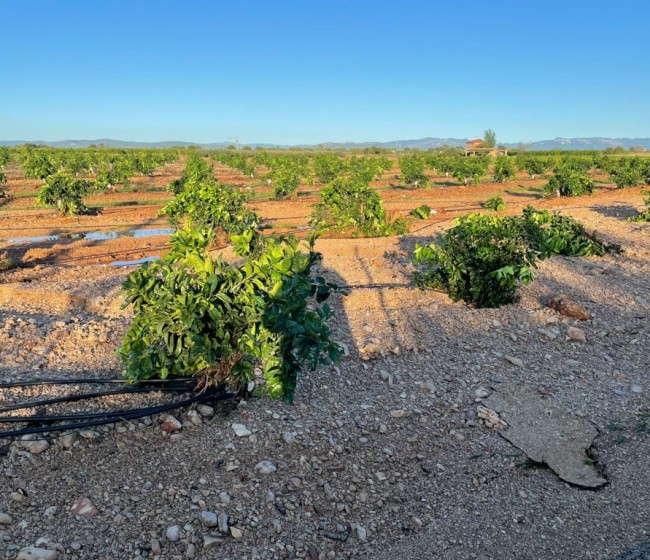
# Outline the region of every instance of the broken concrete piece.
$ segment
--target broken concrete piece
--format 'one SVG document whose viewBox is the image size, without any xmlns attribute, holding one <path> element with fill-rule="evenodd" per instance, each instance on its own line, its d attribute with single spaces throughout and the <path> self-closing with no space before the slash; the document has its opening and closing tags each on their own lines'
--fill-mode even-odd
<svg viewBox="0 0 650 560">
<path fill-rule="evenodd" d="M 596 470 L 586 454 L 598 434 L 597 429 L 587 420 L 571 415 L 555 406 L 552 402 L 525 386 L 509 385 L 497 389 L 484 403 L 485 408 L 494 411 L 508 426 L 499 430 L 502 436 L 524 452 L 531 460 L 548 465 L 561 479 L 573 484 L 589 488 L 596 488 L 608 482 Z"/>
<path fill-rule="evenodd" d="M 591 315 L 585 306 L 579 303 L 566 294 L 559 294 L 551 299 L 548 306 L 561 314 L 570 317 L 583 321 L 591 319 Z"/>
</svg>

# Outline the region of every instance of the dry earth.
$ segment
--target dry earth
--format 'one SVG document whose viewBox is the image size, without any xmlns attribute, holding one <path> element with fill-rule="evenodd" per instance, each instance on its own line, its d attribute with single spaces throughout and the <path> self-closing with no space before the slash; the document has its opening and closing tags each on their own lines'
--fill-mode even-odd
<svg viewBox="0 0 650 560">
<path fill-rule="evenodd" d="M 301 378 L 294 405 L 259 398 L 230 407 L 174 412 L 184 427 L 170 436 L 162 430 L 158 416 L 42 442 L 0 443 L 3 490 L 0 494 L 0 558 L 15 559 L 24 547 L 37 546 L 43 557 L 79 559 L 201 558 L 240 559 L 302 558 L 317 559 L 587 559 L 648 558 L 650 537 L 650 226 L 622 221 L 639 193 L 607 192 L 573 201 L 566 211 L 625 249 L 623 254 L 597 258 L 556 258 L 542 263 L 534 283 L 521 289 L 520 302 L 497 310 L 478 310 L 450 302 L 446 295 L 409 288 L 410 254 L 415 242 L 429 239 L 450 222 L 429 225 L 405 238 L 318 241 L 324 275 L 351 287 L 349 297 L 335 299 L 337 338 L 350 349 L 339 368 L 324 367 Z M 120 309 L 119 285 L 130 268 L 39 266 L 0 275 L 0 380 L 18 380 L 39 377 L 115 377 L 120 369 L 114 353 L 129 320 L 129 311 Z M 525 384 L 554 406 L 592 422 L 599 432 L 590 456 L 609 483 L 595 492 L 568 485 L 547 468 L 535 464 L 477 417 L 477 408 L 493 390 L 505 384 Z M 592 319 L 581 322 L 547 308 L 549 298 L 566 292 L 589 309 Z M 570 325 L 584 330 L 586 343 L 566 340 Z M 232 424 L 243 424 L 250 435 L 237 436 Z M 32 393 L 4 395 L 5 401 Z"/>
</svg>

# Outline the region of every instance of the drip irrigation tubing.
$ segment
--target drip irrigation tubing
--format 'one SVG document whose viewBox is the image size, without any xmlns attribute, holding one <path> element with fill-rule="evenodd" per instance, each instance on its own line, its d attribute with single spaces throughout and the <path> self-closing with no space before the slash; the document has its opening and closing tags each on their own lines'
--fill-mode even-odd
<svg viewBox="0 0 650 560">
<path fill-rule="evenodd" d="M 145 407 L 133 409 L 129 411 L 117 411 L 113 415 L 81 422 L 56 425 L 38 426 L 6 431 L 0 431 L 0 438 L 13 438 L 27 435 L 40 434 L 57 431 L 80 430 L 124 420 L 131 420 L 160 413 L 190 405 L 199 402 L 210 400 L 219 401 L 224 401 L 227 399 L 234 398 L 234 394 L 226 392 L 220 388 L 211 391 L 209 390 L 186 399 L 172 403 L 150 407 Z M 33 417 L 29 420 L 23 421 L 33 421 L 37 417 Z M 4 421 L 0 418 L 0 424 Z"/>
<path fill-rule="evenodd" d="M 142 393 L 161 392 L 179 393 L 188 392 L 188 388 L 178 387 L 158 387 L 156 388 L 132 387 L 124 389 L 90 392 L 51 398 L 20 403 L 0 406 L 0 412 L 5 412 L 24 409 L 37 408 L 49 405 L 56 404 L 75 402 L 83 400 L 89 400 L 118 395 Z"/>
<path fill-rule="evenodd" d="M 36 379 L 29 381 L 4 383 L 0 384 L 0 389 L 9 388 L 16 388 L 32 386 L 59 385 L 84 384 L 108 384 L 117 383 L 126 384 L 125 380 L 121 378 L 88 378 L 58 379 Z M 184 383 L 190 385 L 195 385 L 195 378 L 176 378 L 168 379 L 151 379 L 141 383 L 142 385 L 157 384 L 167 384 L 172 385 L 176 383 L 180 384 Z"/>
</svg>

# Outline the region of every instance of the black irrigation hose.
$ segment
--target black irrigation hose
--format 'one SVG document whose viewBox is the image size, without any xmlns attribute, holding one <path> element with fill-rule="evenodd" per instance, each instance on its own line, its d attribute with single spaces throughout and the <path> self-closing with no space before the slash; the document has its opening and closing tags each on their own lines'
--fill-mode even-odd
<svg viewBox="0 0 650 560">
<path fill-rule="evenodd" d="M 131 414 L 136 411 L 142 411 L 157 408 L 157 406 L 152 407 L 145 407 L 134 409 L 99 411 L 99 412 L 52 415 L 15 416 L 0 416 L 0 424 L 7 423 L 22 423 L 45 422 L 50 422 L 68 420 L 86 420 L 98 418 L 111 418 L 120 419 Z M 165 405 L 157 405 L 160 406 L 167 406 Z"/>
<path fill-rule="evenodd" d="M 7 388 L 15 388 L 31 386 L 56 385 L 85 384 L 106 384 L 117 383 L 126 384 L 126 380 L 121 378 L 79 378 L 75 379 L 37 379 L 30 381 L 16 382 L 0 384 L 0 389 Z M 195 384 L 197 380 L 188 377 L 188 378 L 149 379 L 140 383 L 141 386 L 152 384 L 172 384 L 176 383 Z"/>
<path fill-rule="evenodd" d="M 223 401 L 234 395 L 223 392 L 207 392 L 196 395 L 182 401 L 154 407 L 135 409 L 118 417 L 105 419 L 92 420 L 85 422 L 68 424 L 64 424 L 56 426 L 41 426 L 0 432 L 0 438 L 13 438 L 26 435 L 39 434 L 56 431 L 73 430 L 79 430 L 102 425 L 112 423 L 118 420 L 131 420 L 142 417 L 157 414 L 213 398 L 217 401 Z"/>
<path fill-rule="evenodd" d="M 176 392 L 178 393 L 187 392 L 187 388 L 177 387 L 158 387 L 154 388 L 133 388 L 107 391 L 103 391 L 88 393 L 84 393 L 34 401 L 31 401 L 26 404 L 22 403 L 19 404 L 7 405 L 0 407 L 0 412 L 3 412 L 28 408 L 35 408 L 55 404 L 70 402 L 76 402 L 82 400 L 87 400 L 123 394 L 128 394 L 154 392 Z"/>
</svg>

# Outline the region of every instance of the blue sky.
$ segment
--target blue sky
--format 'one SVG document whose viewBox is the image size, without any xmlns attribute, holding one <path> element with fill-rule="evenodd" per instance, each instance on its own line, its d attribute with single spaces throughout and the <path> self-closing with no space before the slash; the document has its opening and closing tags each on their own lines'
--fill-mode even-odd
<svg viewBox="0 0 650 560">
<path fill-rule="evenodd" d="M 590 1 L 384 1 L 354 0 L 236 1 L 56 0 L 20 1 L 0 0 L 3 25 L 0 35 L 0 134 L 2 140 L 44 140 L 110 138 L 147 141 L 172 140 L 207 142 L 237 137 L 243 142 L 312 143 L 327 141 L 381 141 L 426 137 L 474 137 L 491 127 L 503 142 L 536 140 L 561 136 L 650 137 L 650 43 L 647 37 L 650 5 L 646 0 L 612 2 Z"/>
</svg>

